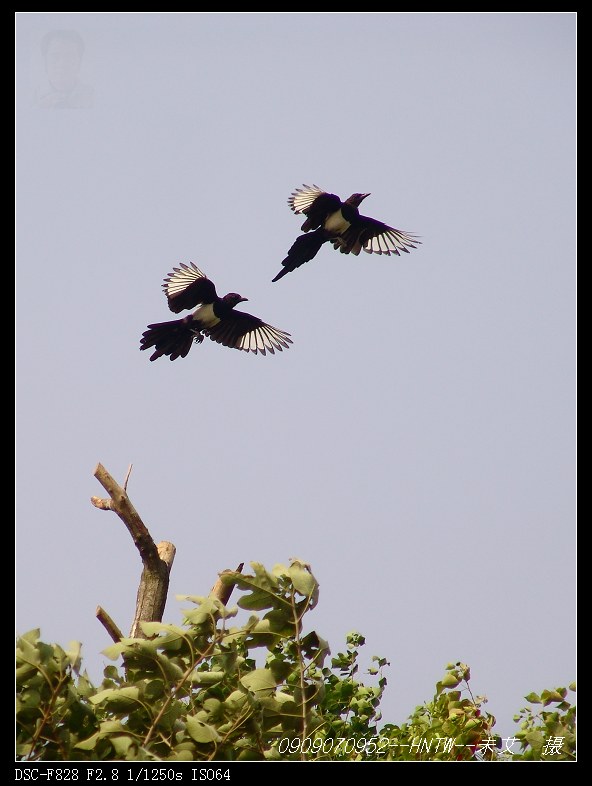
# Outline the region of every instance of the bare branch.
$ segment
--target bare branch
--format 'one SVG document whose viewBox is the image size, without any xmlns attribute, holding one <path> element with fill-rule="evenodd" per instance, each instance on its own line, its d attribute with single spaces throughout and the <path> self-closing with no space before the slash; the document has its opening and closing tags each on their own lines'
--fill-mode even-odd
<svg viewBox="0 0 592 786">
<path fill-rule="evenodd" d="M 126 526 L 140 554 L 143 564 L 143 569 L 137 595 L 135 614 L 129 637 L 147 638 L 141 628 L 141 623 L 148 621 L 161 621 L 166 603 L 170 573 L 175 554 L 175 546 L 171 543 L 164 541 L 157 546 L 128 497 L 125 489 L 132 469 L 130 464 L 123 488 L 118 484 L 100 463 L 95 467 L 94 475 L 111 497 L 109 499 L 91 498 L 92 504 L 99 509 L 114 511 Z M 120 640 L 121 635 L 116 626 L 107 624 L 101 619 L 111 637 L 117 634 Z"/>
<path fill-rule="evenodd" d="M 127 487 L 130 475 L 132 470 L 133 464 L 130 463 L 123 485 L 123 489 L 127 492 Z"/>
<path fill-rule="evenodd" d="M 170 571 L 173 562 L 175 557 L 176 551 L 176 547 L 171 542 L 163 541 L 157 544 L 157 549 L 160 559 L 168 566 Z"/>
<path fill-rule="evenodd" d="M 99 462 L 93 474 L 110 495 L 110 509 L 116 513 L 124 523 L 140 553 L 143 562 L 155 568 L 160 560 L 155 544 L 139 515 L 131 503 L 124 489 L 120 486 L 116 482 L 103 466 Z"/>
<path fill-rule="evenodd" d="M 105 628 L 107 632 L 114 642 L 119 642 L 124 636 L 107 612 L 99 605 L 96 610 L 96 616 L 97 618 Z"/>
<path fill-rule="evenodd" d="M 234 583 L 225 584 L 221 577 L 230 573 L 241 573 L 245 563 L 241 563 L 234 572 L 228 569 L 221 572 L 218 579 L 210 591 L 210 596 L 219 599 L 223 605 L 227 605 L 235 585 Z"/>
<path fill-rule="evenodd" d="M 94 496 L 91 498 L 91 502 L 96 508 L 104 510 L 113 510 L 112 503 L 111 499 L 105 499 Z"/>
<path fill-rule="evenodd" d="M 137 595 L 135 616 L 130 631 L 130 637 L 141 638 L 147 638 L 141 627 L 141 623 L 147 621 L 162 621 L 167 598 L 170 572 L 176 551 L 175 546 L 171 543 L 165 541 L 158 544 L 157 550 L 160 556 L 157 571 L 151 566 L 144 565 Z"/>
</svg>

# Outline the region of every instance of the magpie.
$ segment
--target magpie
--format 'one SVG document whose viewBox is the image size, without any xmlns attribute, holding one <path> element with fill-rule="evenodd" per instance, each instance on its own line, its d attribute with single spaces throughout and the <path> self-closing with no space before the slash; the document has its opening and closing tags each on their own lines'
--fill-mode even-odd
<svg viewBox="0 0 592 786">
<path fill-rule="evenodd" d="M 290 334 L 271 326 L 255 316 L 235 309 L 236 304 L 249 300 L 236 293 L 229 293 L 222 297 L 217 296 L 215 284 L 192 262 L 188 265 L 182 264 L 167 275 L 162 286 L 168 302 L 169 309 L 175 313 L 195 308 L 192 314 L 177 320 L 150 324 L 142 335 L 140 350 L 154 348 L 150 361 L 166 355 L 172 360 L 186 356 L 194 343 L 202 343 L 205 336 L 218 343 L 228 347 L 264 355 L 268 351 L 272 354 L 290 346 L 292 342 Z"/>
<path fill-rule="evenodd" d="M 304 184 L 302 188 L 295 189 L 288 199 L 288 203 L 294 214 L 304 214 L 306 218 L 301 228 L 304 233 L 296 239 L 282 263 L 283 268 L 271 281 L 277 281 L 288 273 L 314 258 L 324 243 L 330 241 L 335 249 L 343 253 L 351 253 L 357 256 L 363 248 L 364 252 L 389 255 L 394 254 L 399 255 L 401 251 L 409 253 L 409 248 L 415 248 L 420 242 L 415 235 L 391 227 L 384 223 L 360 214 L 358 209 L 362 201 L 370 195 L 369 193 L 354 193 L 344 202 L 336 195 L 325 191 L 316 185 L 310 186 Z"/>
</svg>

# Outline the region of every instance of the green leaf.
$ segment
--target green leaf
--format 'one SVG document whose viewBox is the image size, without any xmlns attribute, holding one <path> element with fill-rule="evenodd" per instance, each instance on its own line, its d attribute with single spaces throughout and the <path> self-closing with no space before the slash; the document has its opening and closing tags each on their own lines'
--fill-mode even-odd
<svg viewBox="0 0 592 786">
<path fill-rule="evenodd" d="M 525 738 L 535 751 L 540 751 L 543 746 L 545 741 L 545 737 L 543 732 L 536 730 L 526 732 Z"/>
<path fill-rule="evenodd" d="M 365 642 L 365 637 L 359 632 L 354 630 L 346 634 L 346 641 L 348 649 L 364 646 Z"/>
<path fill-rule="evenodd" d="M 116 712 L 128 711 L 136 705 L 140 696 L 139 688 L 135 686 L 131 686 L 118 689 L 109 689 L 101 691 L 94 696 L 90 697 L 91 704 L 98 704 L 105 702 L 110 710 Z"/>
<path fill-rule="evenodd" d="M 184 617 L 190 622 L 194 624 L 201 624 L 208 619 L 216 619 L 220 614 L 220 612 L 223 607 L 219 600 L 215 598 L 208 597 L 203 599 L 197 608 L 192 610 L 184 610 Z"/>
<path fill-rule="evenodd" d="M 245 595 L 239 599 L 238 604 L 241 608 L 248 610 L 264 610 L 272 607 L 277 603 L 278 599 L 276 595 L 267 591 L 267 590 L 254 587 L 249 594 Z"/>
<path fill-rule="evenodd" d="M 271 631 L 278 634 L 282 634 L 287 637 L 294 635 L 295 631 L 294 621 L 291 612 L 287 609 L 274 609 L 266 613 L 263 621 L 269 622 Z M 259 626 L 256 626 L 254 632 L 259 632 Z"/>
<path fill-rule="evenodd" d="M 225 672 L 221 671 L 195 671 L 191 673 L 189 680 L 194 684 L 205 686 L 215 685 L 223 680 L 225 676 Z"/>
<path fill-rule="evenodd" d="M 28 663 L 20 662 L 16 669 L 16 679 L 17 687 L 26 683 L 30 683 L 31 679 L 34 675 L 38 673 L 38 670 L 36 666 Z"/>
<path fill-rule="evenodd" d="M 461 680 L 456 676 L 450 672 L 443 677 L 441 681 L 441 685 L 446 688 L 450 688 L 455 687 L 459 684 Z"/>
<path fill-rule="evenodd" d="M 563 697 L 559 691 L 555 690 L 543 690 L 541 694 L 541 699 L 545 706 L 553 702 L 562 702 Z"/>
<path fill-rule="evenodd" d="M 184 610 L 184 620 L 189 624 L 198 627 L 204 625 L 207 621 L 212 622 L 211 615 L 205 611 L 201 607 L 191 610 Z"/>
<path fill-rule="evenodd" d="M 194 747 L 192 743 L 183 743 L 174 748 L 174 757 L 170 757 L 177 761 L 194 761 Z M 188 745 L 192 746 L 189 748 L 184 746 Z"/>
<path fill-rule="evenodd" d="M 128 657 L 133 657 L 137 656 L 144 657 L 153 658 L 160 645 L 159 638 L 149 639 L 129 638 L 131 639 L 123 639 L 122 642 L 125 645 L 123 654 Z"/>
<path fill-rule="evenodd" d="M 232 618 L 238 615 L 239 607 L 235 605 L 231 607 L 222 607 L 221 612 L 221 616 L 226 619 Z"/>
<path fill-rule="evenodd" d="M 254 694 L 261 693 L 268 694 L 275 690 L 276 683 L 272 673 L 269 669 L 259 668 L 249 673 L 240 679 L 240 683 Z"/>
<path fill-rule="evenodd" d="M 75 749 L 84 750 L 91 750 L 95 749 L 98 742 L 100 741 L 101 737 L 100 733 L 97 732 L 88 738 L 77 743 L 74 747 Z"/>
<path fill-rule="evenodd" d="M 171 658 L 159 653 L 156 658 L 156 665 L 152 673 L 161 673 L 169 682 L 177 682 L 183 679 L 186 669 L 181 667 Z M 145 675 L 149 677 L 153 675 Z"/>
<path fill-rule="evenodd" d="M 165 692 L 163 679 L 155 679 L 150 681 L 145 685 L 144 692 L 144 697 L 147 702 L 151 703 L 163 696 Z"/>
<path fill-rule="evenodd" d="M 166 624 L 159 622 L 142 622 L 141 625 L 142 631 L 148 636 L 154 636 L 163 633 L 173 634 L 173 636 L 163 636 L 159 641 L 163 639 L 170 640 L 174 638 L 184 638 L 187 634 L 186 629 L 170 624 Z"/>
<path fill-rule="evenodd" d="M 192 602 L 197 605 L 199 605 L 207 598 L 205 596 L 184 595 L 178 594 L 174 597 L 178 600 L 183 601 L 188 601 Z"/>
<path fill-rule="evenodd" d="M 22 692 L 19 697 L 23 707 L 32 708 L 36 708 L 40 706 L 41 702 L 41 695 L 38 691 L 34 690 L 27 690 Z"/>
<path fill-rule="evenodd" d="M 243 692 L 239 690 L 235 690 L 227 697 L 223 703 L 225 708 L 230 712 L 234 712 L 241 711 L 245 704 L 248 700 L 247 695 Z"/>
<path fill-rule="evenodd" d="M 115 737 L 125 731 L 125 730 L 120 721 L 110 721 L 101 723 L 99 731 L 96 732 L 86 739 L 82 740 L 73 747 L 82 750 L 94 750 L 99 742 L 103 739 L 107 738 L 112 742 Z"/>
<path fill-rule="evenodd" d="M 53 646 L 40 641 L 37 643 L 37 648 L 41 658 L 41 662 L 52 672 L 61 671 L 61 666 L 60 661 L 64 651 L 57 645 Z"/>
<path fill-rule="evenodd" d="M 108 721 L 103 721 L 100 725 L 100 735 L 103 737 L 124 732 L 125 732 L 125 728 L 119 720 L 110 720 Z"/>
<path fill-rule="evenodd" d="M 296 710 L 296 703 L 295 703 L 292 695 L 278 690 L 272 696 L 260 698 L 261 705 L 266 708 L 273 709 L 273 711 L 291 715 L 297 714 L 301 717 L 301 706 Z"/>
<path fill-rule="evenodd" d="M 306 597 L 316 597 L 318 594 L 318 585 L 314 576 L 306 569 L 295 564 L 294 564 L 288 569 L 288 574 L 292 581 L 294 587 L 297 592 Z"/>
<path fill-rule="evenodd" d="M 536 704 L 541 703 L 541 699 L 536 693 L 532 692 L 525 696 L 525 698 L 528 702 Z"/>
<path fill-rule="evenodd" d="M 219 699 L 213 698 L 209 698 L 204 701 L 203 706 L 207 713 L 211 715 L 218 715 L 222 707 L 222 703 Z"/>
<path fill-rule="evenodd" d="M 286 625 L 289 625 L 290 618 L 285 611 L 275 609 L 272 611 L 268 611 L 266 615 L 250 628 L 250 633 L 272 633 L 283 630 Z"/>
<path fill-rule="evenodd" d="M 114 736 L 109 739 L 118 758 L 125 760 L 130 749 L 134 744 L 133 738 L 126 736 Z"/>
<path fill-rule="evenodd" d="M 279 586 L 278 580 L 264 569 L 262 564 L 253 562 L 251 564 L 255 572 L 255 576 L 247 575 L 237 574 L 236 584 L 240 589 L 251 593 L 244 596 L 238 601 L 238 605 L 242 608 L 250 610 L 260 610 L 270 608 L 277 608 L 284 604 L 287 604 L 287 600 L 278 594 Z"/>
<path fill-rule="evenodd" d="M 37 629 L 32 629 L 18 637 L 17 642 L 25 641 L 30 644 L 35 645 L 38 641 L 40 637 L 40 628 L 35 628 Z"/>
<path fill-rule="evenodd" d="M 126 647 L 120 642 L 118 642 L 101 651 L 101 653 L 111 660 L 116 660 L 119 658 Z"/>
<path fill-rule="evenodd" d="M 283 659 L 276 657 L 272 657 L 267 661 L 267 665 L 271 672 L 277 685 L 278 684 L 285 680 L 291 672 L 293 668 L 293 665 Z"/>
<path fill-rule="evenodd" d="M 37 641 L 32 642 L 29 638 L 21 637 L 17 643 L 17 665 L 21 660 L 29 664 L 40 664 L 41 660 L 41 657 Z"/>
<path fill-rule="evenodd" d="M 72 641 L 69 645 L 69 649 L 65 652 L 68 659 L 70 665 L 74 670 L 78 671 L 80 667 L 81 663 L 81 643 L 76 641 Z"/>
<path fill-rule="evenodd" d="M 192 739 L 199 743 L 219 742 L 221 738 L 214 727 L 193 716 L 188 715 L 186 719 L 186 727 L 188 732 Z"/>
</svg>

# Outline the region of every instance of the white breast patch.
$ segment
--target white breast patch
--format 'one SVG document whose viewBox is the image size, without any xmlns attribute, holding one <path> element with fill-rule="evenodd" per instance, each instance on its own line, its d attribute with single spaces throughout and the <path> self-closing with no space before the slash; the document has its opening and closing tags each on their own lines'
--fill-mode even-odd
<svg viewBox="0 0 592 786">
<path fill-rule="evenodd" d="M 345 220 L 340 209 L 327 218 L 325 224 L 325 228 L 329 233 L 341 234 L 348 229 L 351 223 Z"/>
<path fill-rule="evenodd" d="M 214 313 L 212 304 L 204 304 L 197 308 L 193 315 L 193 318 L 205 327 L 212 327 L 221 321 Z"/>
</svg>

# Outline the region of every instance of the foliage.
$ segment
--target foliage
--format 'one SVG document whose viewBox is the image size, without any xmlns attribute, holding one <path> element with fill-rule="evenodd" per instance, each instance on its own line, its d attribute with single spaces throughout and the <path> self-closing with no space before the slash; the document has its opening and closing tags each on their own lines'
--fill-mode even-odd
<svg viewBox="0 0 592 786">
<path fill-rule="evenodd" d="M 515 735 L 521 746 L 523 753 L 519 758 L 526 760 L 576 760 L 576 707 L 566 700 L 568 690 L 575 691 L 575 684 L 571 683 L 567 688 L 561 687 L 550 691 L 544 689 L 540 695 L 532 693 L 525 697 L 530 704 L 541 704 L 545 707 L 555 703 L 555 710 L 542 710 L 535 713 L 531 707 L 524 707 L 513 719 L 520 724 L 520 729 Z"/>
<path fill-rule="evenodd" d="M 380 726 L 379 704 L 386 686 L 385 659 L 374 657 L 368 672 L 375 685 L 366 685 L 358 679 L 359 650 L 365 639 L 354 631 L 347 636 L 346 650 L 330 659 L 329 645 L 315 632 L 303 633 L 303 617 L 318 602 L 318 585 L 308 566 L 296 560 L 288 566 L 278 565 L 269 573 L 261 564 L 252 563 L 253 574 L 225 573 L 222 579 L 242 592 L 238 606 L 250 613 L 244 625 L 230 626 L 239 609 L 224 607 L 216 598 L 184 596 L 192 606 L 184 611 L 184 625 L 144 623 L 147 639 L 124 639 L 103 652 L 114 661 L 121 658 L 121 667 L 107 666 L 102 684 L 96 688 L 81 669 L 80 646 L 73 643 L 68 650 L 41 642 L 39 630 L 30 631 L 17 639 L 17 759 L 27 761 L 204 760 L 440 760 L 569 759 L 575 755 L 575 710 L 566 699 L 566 688 L 525 697 L 532 703 L 556 704 L 555 712 L 523 709 L 516 719 L 521 725 L 514 740 L 522 750 L 503 751 L 494 732 L 495 718 L 481 709 L 487 699 L 471 694 L 469 667 L 461 663 L 449 664 L 431 702 L 418 706 L 405 724 Z M 550 753 L 549 738 L 560 741 Z M 254 656 L 262 648 L 261 664 Z"/>
</svg>

